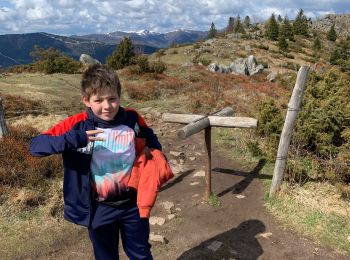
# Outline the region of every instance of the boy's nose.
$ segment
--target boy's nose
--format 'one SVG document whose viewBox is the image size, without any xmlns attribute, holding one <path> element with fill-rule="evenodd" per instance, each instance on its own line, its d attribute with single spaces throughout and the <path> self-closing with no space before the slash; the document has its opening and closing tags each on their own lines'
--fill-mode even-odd
<svg viewBox="0 0 350 260">
<path fill-rule="evenodd" d="M 111 103 L 107 101 L 106 101 L 104 102 L 103 103 L 103 108 L 110 108 L 111 107 Z"/>
</svg>

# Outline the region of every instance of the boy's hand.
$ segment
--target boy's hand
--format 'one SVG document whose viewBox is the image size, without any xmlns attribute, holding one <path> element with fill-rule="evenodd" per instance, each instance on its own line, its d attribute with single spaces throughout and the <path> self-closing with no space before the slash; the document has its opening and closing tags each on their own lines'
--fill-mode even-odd
<svg viewBox="0 0 350 260">
<path fill-rule="evenodd" d="M 101 130 L 88 130 L 87 132 L 86 130 L 87 137 L 89 142 L 100 141 L 104 141 L 104 138 L 100 137 L 95 137 L 95 135 L 99 133 L 103 133 L 105 131 Z"/>
</svg>

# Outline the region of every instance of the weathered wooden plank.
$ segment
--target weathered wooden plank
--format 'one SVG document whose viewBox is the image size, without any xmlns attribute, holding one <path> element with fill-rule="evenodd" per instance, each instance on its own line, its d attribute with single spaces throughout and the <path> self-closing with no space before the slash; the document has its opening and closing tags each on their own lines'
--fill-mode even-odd
<svg viewBox="0 0 350 260">
<path fill-rule="evenodd" d="M 5 119 L 4 111 L 2 103 L 2 99 L 0 96 L 0 138 L 4 137 L 3 136 L 8 134 L 8 131 Z"/>
<path fill-rule="evenodd" d="M 162 116 L 162 120 L 166 122 L 179 123 L 188 124 L 201 119 L 207 117 L 206 115 L 190 114 L 167 113 L 166 113 L 163 113 Z M 229 116 L 233 115 L 234 111 L 231 107 L 227 107 L 212 115 L 223 116 Z"/>
<path fill-rule="evenodd" d="M 227 117 L 213 116 L 209 116 L 208 118 L 210 122 L 210 126 L 223 127 L 245 128 L 256 128 L 258 123 L 257 119 L 253 118 L 245 117 Z"/>
<path fill-rule="evenodd" d="M 183 139 L 196 133 L 197 133 L 202 130 L 211 125 L 208 117 L 203 117 L 205 118 L 200 119 L 189 124 L 178 131 L 178 137 Z M 219 116 L 229 115 L 233 114 L 233 109 L 231 108 L 226 108 L 212 115 L 221 115 Z"/>
<path fill-rule="evenodd" d="M 307 78 L 310 67 L 306 66 L 302 66 L 298 72 L 296 81 L 288 107 L 286 117 L 282 131 L 278 149 L 272 182 L 270 189 L 270 197 L 272 196 L 279 190 L 284 178 L 284 173 L 288 152 L 293 130 L 301 104 L 303 98 L 304 92 L 306 85 Z"/>
<path fill-rule="evenodd" d="M 206 116 L 201 115 L 191 114 L 186 114 L 168 113 L 163 113 L 162 116 L 162 120 L 165 122 L 180 123 L 187 124 L 200 119 L 204 118 Z"/>
</svg>

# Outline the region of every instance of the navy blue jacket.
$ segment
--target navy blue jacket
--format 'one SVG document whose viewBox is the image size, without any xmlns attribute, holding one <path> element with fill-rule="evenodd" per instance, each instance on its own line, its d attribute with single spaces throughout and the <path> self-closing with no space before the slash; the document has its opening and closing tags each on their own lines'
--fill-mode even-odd
<svg viewBox="0 0 350 260">
<path fill-rule="evenodd" d="M 108 122 L 104 121 L 105 125 L 93 115 L 92 111 L 89 108 L 87 111 L 71 116 L 54 126 L 46 132 L 39 135 L 32 139 L 30 146 L 30 153 L 34 156 L 47 156 L 53 154 L 62 154 L 64 170 L 63 190 L 64 198 L 64 218 L 69 221 L 84 226 L 90 226 L 91 222 L 92 198 L 92 193 L 90 179 L 90 164 L 92 156 L 91 147 L 89 148 L 86 130 L 93 130 L 97 127 L 108 128 Z M 146 124 L 143 118 L 134 110 L 120 107 L 118 112 L 115 118 L 112 122 L 114 126 L 120 124 L 126 125 L 135 131 L 135 136 L 139 138 L 145 138 L 147 147 L 161 150 L 161 146 L 156 136 L 151 129 Z"/>
</svg>

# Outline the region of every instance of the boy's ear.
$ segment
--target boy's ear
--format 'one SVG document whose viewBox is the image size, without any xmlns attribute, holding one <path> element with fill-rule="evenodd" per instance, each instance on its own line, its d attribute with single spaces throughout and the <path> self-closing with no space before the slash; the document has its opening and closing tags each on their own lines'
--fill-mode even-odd
<svg viewBox="0 0 350 260">
<path fill-rule="evenodd" d="M 89 100 L 86 96 L 83 95 L 82 98 L 83 105 L 84 104 L 86 105 L 84 106 L 91 107 Z"/>
</svg>

